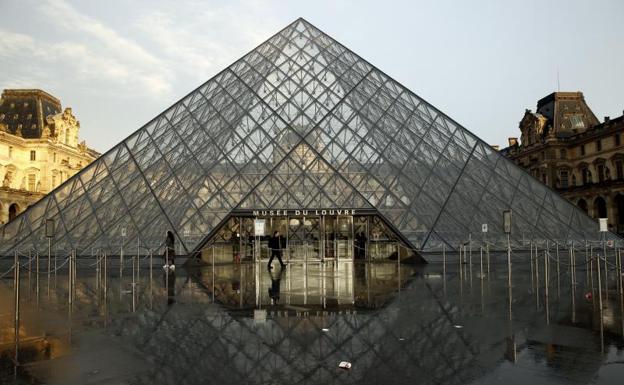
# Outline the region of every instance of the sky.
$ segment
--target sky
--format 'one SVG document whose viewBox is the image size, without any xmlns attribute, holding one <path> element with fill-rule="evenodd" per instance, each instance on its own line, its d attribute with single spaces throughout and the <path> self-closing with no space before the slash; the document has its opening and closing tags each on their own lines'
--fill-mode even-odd
<svg viewBox="0 0 624 385">
<path fill-rule="evenodd" d="M 70 106 L 81 123 L 81 138 L 101 153 L 106 151 L 197 87 L 297 18 L 304 18 L 355 52 L 489 143 L 505 146 L 509 136 L 519 136 L 518 124 L 526 109 L 535 109 L 537 100 L 555 91 L 582 91 L 587 102 L 599 119 L 623 115 L 624 105 L 624 0 L 433 1 L 370 1 L 166 0 L 106 1 L 84 0 L 0 0 L 0 88 L 40 88 L 60 98 L 64 108 Z"/>
</svg>

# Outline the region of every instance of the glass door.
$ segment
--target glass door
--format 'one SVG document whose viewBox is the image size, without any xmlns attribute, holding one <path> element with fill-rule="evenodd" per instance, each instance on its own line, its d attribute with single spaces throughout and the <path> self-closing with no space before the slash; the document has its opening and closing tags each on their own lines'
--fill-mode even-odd
<svg viewBox="0 0 624 385">
<path fill-rule="evenodd" d="M 315 216 L 304 216 L 294 217 L 288 217 L 288 228 L 287 247 L 290 260 L 299 260 L 303 261 L 320 260 L 320 218 Z"/>
<path fill-rule="evenodd" d="M 336 225 L 336 257 L 340 259 L 353 259 L 353 242 L 354 238 L 353 233 L 353 216 L 337 216 L 335 221 Z"/>
</svg>

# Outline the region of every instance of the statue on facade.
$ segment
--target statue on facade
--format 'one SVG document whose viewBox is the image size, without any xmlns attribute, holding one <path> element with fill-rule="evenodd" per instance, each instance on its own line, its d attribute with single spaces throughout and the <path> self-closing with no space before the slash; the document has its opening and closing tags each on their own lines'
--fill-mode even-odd
<svg viewBox="0 0 624 385">
<path fill-rule="evenodd" d="M 11 183 L 12 176 L 10 171 L 7 171 L 5 175 L 3 180 L 2 187 L 9 188 Z"/>
</svg>

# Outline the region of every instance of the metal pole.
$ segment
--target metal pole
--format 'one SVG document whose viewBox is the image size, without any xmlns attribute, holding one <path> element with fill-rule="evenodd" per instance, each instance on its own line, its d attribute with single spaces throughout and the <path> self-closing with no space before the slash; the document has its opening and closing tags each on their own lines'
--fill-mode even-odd
<svg viewBox="0 0 624 385">
<path fill-rule="evenodd" d="M 624 335 L 624 291 L 622 279 L 622 259 L 621 250 L 618 250 L 618 254 L 619 266 L 617 273 L 618 273 L 620 299 L 621 313 L 622 335 Z"/>
<path fill-rule="evenodd" d="M 107 255 L 105 251 L 104 254 L 104 267 L 103 272 L 104 278 L 103 282 L 104 298 L 104 299 L 106 303 L 107 293 Z"/>
<path fill-rule="evenodd" d="M 556 245 L 556 254 L 557 266 L 556 264 L 557 272 L 557 297 L 559 300 L 560 296 L 560 259 L 558 243 Z"/>
<path fill-rule="evenodd" d="M 98 297 L 98 301 L 100 297 L 100 272 L 100 264 L 99 251 L 98 251 L 95 256 L 96 258 L 96 290 Z"/>
<path fill-rule="evenodd" d="M 487 271 L 488 279 L 489 281 L 490 273 L 490 260 L 489 245 L 490 244 L 486 243 L 486 247 L 487 265 Z"/>
<path fill-rule="evenodd" d="M 602 235 L 604 262 L 604 274 L 605 294 L 605 301 L 608 302 L 608 268 L 607 264 L 608 258 L 607 260 L 606 243 L 606 233 L 603 232 Z"/>
<path fill-rule="evenodd" d="M 446 296 L 446 255 L 445 244 L 444 242 L 442 246 L 443 248 L 443 285 L 444 293 Z"/>
<path fill-rule="evenodd" d="M 165 278 L 165 298 L 167 303 L 168 303 L 169 295 L 169 270 L 168 268 L 164 270 Z M 214 282 L 213 284 L 213 298 L 214 296 Z"/>
<path fill-rule="evenodd" d="M 136 256 L 133 256 L 132 259 L 132 307 L 132 311 L 135 312 L 136 310 L 136 271 L 135 273 L 136 267 L 135 268 L 136 262 Z"/>
<path fill-rule="evenodd" d="M 14 323 L 15 337 L 14 335 L 15 342 L 14 361 L 16 373 L 17 375 L 17 367 L 19 364 L 19 347 L 20 337 L 19 333 L 20 327 L 20 270 L 18 253 L 16 250 L 14 258 Z"/>
<path fill-rule="evenodd" d="M 507 234 L 507 241 L 508 245 L 507 250 L 508 274 L 508 299 L 509 315 L 509 319 L 512 320 L 512 270 L 511 253 L 510 234 Z"/>
<path fill-rule="evenodd" d="M 572 321 L 574 324 L 575 320 L 575 284 L 573 272 L 573 268 L 574 264 L 572 255 L 572 251 L 570 248 L 569 252 L 570 264 L 570 270 L 571 288 L 572 308 Z"/>
<path fill-rule="evenodd" d="M 51 269 L 51 239 L 52 238 L 48 237 L 48 257 L 47 266 L 48 274 L 47 272 L 48 286 L 48 295 L 49 293 L 49 285 Z"/>
<path fill-rule="evenodd" d="M 39 301 L 40 284 L 39 269 L 39 255 L 37 251 L 35 251 L 36 272 L 36 291 L 37 305 Z M 32 258 L 32 251 L 29 251 L 29 257 Z"/>
<path fill-rule="evenodd" d="M 573 281 L 576 286 L 577 283 L 576 268 L 576 264 L 575 245 L 573 241 L 572 244 L 571 254 L 572 258 L 572 269 Z"/>
<path fill-rule="evenodd" d="M 215 249 L 213 244 L 212 249 L 212 301 L 214 304 L 215 298 Z"/>
<path fill-rule="evenodd" d="M 119 274 L 121 279 L 123 277 L 123 273 L 124 257 L 123 245 L 124 243 L 124 238 L 122 235 L 122 242 L 120 248 L 120 265 L 119 270 L 120 268 L 120 272 Z M 167 261 L 166 265 L 168 263 Z"/>
<path fill-rule="evenodd" d="M 469 246 L 468 244 L 469 250 L 469 259 L 471 267 L 472 267 L 472 245 L 471 234 L 469 234 Z"/>
<path fill-rule="evenodd" d="M 539 283 L 540 285 L 539 278 L 539 257 L 537 245 L 536 243 L 535 248 L 535 254 L 534 252 L 535 258 L 535 284 L 536 304 L 536 309 L 540 310 L 539 309 Z"/>
<path fill-rule="evenodd" d="M 616 243 L 615 245 L 614 243 L 614 250 L 615 268 L 616 274 L 615 278 L 616 284 L 616 291 L 619 295 L 620 288 L 618 275 L 620 270 L 619 265 L 619 250 Z"/>
<path fill-rule="evenodd" d="M 400 295 L 401 282 L 401 278 L 400 259 L 400 249 L 401 248 L 397 247 L 397 264 L 398 288 L 398 292 Z M 336 264 L 337 266 L 337 263 Z"/>
<path fill-rule="evenodd" d="M 72 255 L 71 251 L 69 255 L 68 268 L 68 303 L 71 308 L 72 302 L 72 293 L 73 273 L 73 266 Z"/>
<path fill-rule="evenodd" d="M 604 351 L 604 335 L 603 314 L 602 293 L 601 278 L 600 257 L 598 254 L 597 259 L 597 269 L 598 289 L 599 307 L 600 325 L 601 347 L 601 353 L 605 352 Z"/>
<path fill-rule="evenodd" d="M 480 279 L 482 280 L 484 279 L 483 266 L 483 248 L 481 245 L 480 250 Z"/>
<path fill-rule="evenodd" d="M 469 254 L 468 252 L 469 258 L 469 276 L 470 290 L 472 294 L 472 281 L 473 273 L 472 275 L 473 269 L 471 252 L 470 247 L 469 245 Z M 466 250 L 464 245 L 464 253 L 466 253 Z"/>
<path fill-rule="evenodd" d="M 139 241 L 137 236 L 137 272 L 136 281 L 138 285 L 140 282 L 140 263 L 141 259 L 140 256 Z"/>
<path fill-rule="evenodd" d="M 460 287 L 463 281 L 463 275 L 462 256 L 462 247 L 460 243 L 459 248 L 459 259 L 458 257 L 459 263 L 459 267 L 460 283 Z"/>
<path fill-rule="evenodd" d="M 533 245 L 531 241 L 530 243 L 530 260 L 531 278 L 531 289 L 533 292 L 534 288 L 534 271 L 533 252 Z"/>
<path fill-rule="evenodd" d="M 150 309 L 152 308 L 153 302 L 153 252 L 150 248 L 149 252 L 150 262 L 149 268 L 150 267 L 149 277 L 150 295 Z"/>
<path fill-rule="evenodd" d="M 544 269 L 545 295 L 546 317 L 547 324 L 549 324 L 549 277 L 548 266 L 549 268 L 548 257 L 546 250 L 544 253 Z"/>
<path fill-rule="evenodd" d="M 74 269 L 71 271 L 73 272 L 72 279 L 73 279 L 72 286 L 72 296 L 75 301 L 76 297 L 76 277 L 78 273 L 78 262 L 76 259 L 76 250 L 73 251 L 74 257 Z"/>
<path fill-rule="evenodd" d="M 585 242 L 585 253 L 586 267 L 589 265 L 590 259 L 588 246 L 587 239 Z M 586 268 L 586 285 L 590 282 L 590 273 L 589 269 Z"/>
<path fill-rule="evenodd" d="M 32 266 L 32 259 L 29 258 L 28 261 L 28 269 L 27 267 L 28 273 L 28 299 L 30 303 L 31 297 L 31 284 Z"/>
<path fill-rule="evenodd" d="M 589 283 L 591 288 L 592 293 L 592 297 L 594 294 L 594 277 L 593 258 L 594 260 L 593 253 L 593 247 L 590 247 L 590 266 L 589 275 L 590 279 Z"/>
</svg>

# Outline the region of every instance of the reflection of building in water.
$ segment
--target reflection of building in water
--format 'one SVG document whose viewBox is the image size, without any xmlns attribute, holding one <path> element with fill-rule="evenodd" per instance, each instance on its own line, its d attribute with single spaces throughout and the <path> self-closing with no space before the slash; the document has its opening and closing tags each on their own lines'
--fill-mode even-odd
<svg viewBox="0 0 624 385">
<path fill-rule="evenodd" d="M 291 264 L 280 273 L 279 268 L 275 271 L 269 272 L 264 268 L 251 264 L 215 266 L 214 286 L 212 268 L 201 269 L 201 275 L 197 277 L 206 289 L 214 292 L 216 301 L 229 307 L 244 309 L 262 307 L 276 303 L 275 297 L 279 297 L 279 304 L 285 306 L 297 306 L 303 309 L 336 309 L 339 305 L 340 309 L 357 309 L 378 308 L 392 298 L 400 286 L 404 286 L 416 271 L 416 267 L 407 265 L 401 266 L 399 275 L 397 263 L 377 263 L 327 262 L 325 263 Z M 277 286 L 275 279 L 280 280 Z M 277 287 L 280 292 L 275 292 Z"/>
<path fill-rule="evenodd" d="M 247 383 L 251 384 L 282 383 L 426 383 L 461 384 L 472 381 L 486 370 L 498 364 L 501 353 L 480 355 L 475 340 L 453 328 L 453 307 L 443 308 L 441 303 L 422 281 L 418 280 L 404 288 L 406 295 L 396 296 L 380 310 L 361 312 L 345 308 L 334 312 L 321 309 L 306 312 L 296 305 L 287 311 L 269 308 L 266 321 L 256 322 L 253 318 L 237 316 L 217 306 L 181 306 L 158 317 L 133 317 L 110 327 L 124 339 L 134 344 L 153 362 L 167 362 L 167 365 L 153 365 L 148 372 L 137 376 L 137 383 L 168 384 L 173 377 L 179 382 L 181 372 L 186 382 L 195 384 L 210 378 L 213 383 Z M 342 360 L 352 361 L 354 367 L 347 373 L 339 372 L 336 366 Z M 283 288 L 287 285 L 285 276 L 281 284 Z M 282 293 L 282 302 L 288 296 Z"/>
</svg>

